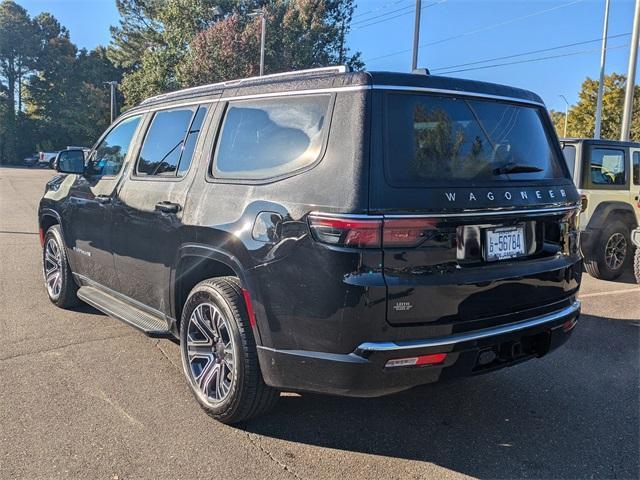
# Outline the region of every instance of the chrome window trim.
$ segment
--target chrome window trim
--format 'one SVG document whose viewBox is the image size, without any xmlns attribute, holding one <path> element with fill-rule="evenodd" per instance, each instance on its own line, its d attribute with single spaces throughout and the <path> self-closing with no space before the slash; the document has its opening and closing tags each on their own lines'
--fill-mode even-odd
<svg viewBox="0 0 640 480">
<path fill-rule="evenodd" d="M 548 323 L 571 317 L 580 313 L 581 305 L 580 300 L 576 300 L 573 304 L 555 312 L 519 322 L 481 330 L 430 339 L 398 342 L 366 342 L 359 345 L 354 352 L 356 354 L 376 352 L 390 352 L 421 348 L 450 346 L 460 343 L 478 340 L 495 336 L 516 332 Z"/>
</svg>

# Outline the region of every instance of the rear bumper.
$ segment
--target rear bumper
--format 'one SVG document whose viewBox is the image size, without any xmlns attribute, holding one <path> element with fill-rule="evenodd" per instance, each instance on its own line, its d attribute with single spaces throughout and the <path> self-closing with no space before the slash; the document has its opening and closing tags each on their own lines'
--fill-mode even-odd
<svg viewBox="0 0 640 480">
<path fill-rule="evenodd" d="M 316 392 L 348 396 L 373 397 L 405 390 L 415 386 L 434 382 L 448 378 L 477 374 L 515 364 L 528 359 L 542 356 L 563 344 L 569 338 L 580 312 L 580 301 L 575 301 L 572 305 L 554 312 L 514 323 L 448 336 L 418 340 L 397 342 L 373 342 L 361 343 L 351 354 L 339 354 L 298 350 L 279 350 L 258 346 L 258 353 L 265 383 L 284 390 Z M 446 360 L 441 365 L 385 368 L 387 360 L 447 352 Z M 495 352 L 495 360 L 482 365 L 478 361 L 480 352 Z M 520 345 L 518 354 L 510 346 Z"/>
</svg>

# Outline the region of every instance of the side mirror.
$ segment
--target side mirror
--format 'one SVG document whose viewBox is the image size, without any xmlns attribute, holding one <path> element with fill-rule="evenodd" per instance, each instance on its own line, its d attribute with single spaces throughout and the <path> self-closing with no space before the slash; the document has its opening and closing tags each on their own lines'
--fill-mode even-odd
<svg viewBox="0 0 640 480">
<path fill-rule="evenodd" d="M 79 149 L 69 149 L 60 151 L 57 156 L 55 162 L 57 171 L 62 173 L 83 174 L 85 170 L 85 159 L 83 150 Z"/>
</svg>

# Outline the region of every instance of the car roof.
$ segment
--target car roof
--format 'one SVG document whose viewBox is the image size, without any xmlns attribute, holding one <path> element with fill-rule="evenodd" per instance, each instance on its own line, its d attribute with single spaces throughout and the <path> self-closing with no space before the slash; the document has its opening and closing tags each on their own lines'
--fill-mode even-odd
<svg viewBox="0 0 640 480">
<path fill-rule="evenodd" d="M 564 143 L 579 144 L 577 143 L 588 144 L 594 144 L 610 146 L 627 147 L 633 147 L 640 148 L 640 142 L 636 142 L 615 140 L 604 139 L 582 138 L 559 138 L 560 142 Z"/>
<path fill-rule="evenodd" d="M 531 91 L 499 84 L 419 73 L 405 73 L 378 71 L 351 71 L 345 66 L 330 67 L 289 72 L 235 80 L 190 88 L 167 93 L 148 98 L 132 110 L 178 101 L 183 101 L 220 95 L 222 99 L 241 96 L 285 93 L 295 91 L 320 90 L 338 88 L 373 88 L 409 90 L 430 90 L 450 94 L 460 93 L 474 96 L 513 100 L 544 105 L 542 99 Z"/>
</svg>

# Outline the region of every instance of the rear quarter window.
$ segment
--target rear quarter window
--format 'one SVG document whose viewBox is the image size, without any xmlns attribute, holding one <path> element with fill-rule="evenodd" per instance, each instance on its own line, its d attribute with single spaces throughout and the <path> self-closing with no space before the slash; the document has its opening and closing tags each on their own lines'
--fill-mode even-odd
<svg viewBox="0 0 640 480">
<path fill-rule="evenodd" d="M 385 174 L 390 184 L 399 186 L 448 185 L 455 183 L 486 183 L 498 181 L 540 180 L 566 178 L 566 174 L 543 121 L 543 112 L 537 107 L 489 100 L 427 94 L 405 93 L 386 93 L 384 102 L 385 135 Z M 504 173 L 506 168 L 512 173 Z"/>
<path fill-rule="evenodd" d="M 330 95 L 312 95 L 261 99 L 230 102 L 227 107 L 215 151 L 212 173 L 215 178 L 262 180 L 283 176 L 311 165 L 320 159 L 328 126 Z"/>
</svg>

